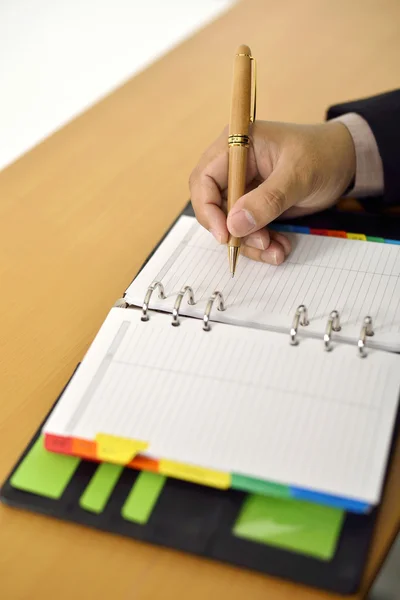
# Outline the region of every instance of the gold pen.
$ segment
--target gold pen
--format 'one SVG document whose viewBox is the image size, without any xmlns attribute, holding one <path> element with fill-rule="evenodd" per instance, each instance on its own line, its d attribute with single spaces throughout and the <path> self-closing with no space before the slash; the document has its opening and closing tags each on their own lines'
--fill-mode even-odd
<svg viewBox="0 0 400 600">
<path fill-rule="evenodd" d="M 255 62 L 248 45 L 240 45 L 237 51 L 234 61 L 233 83 L 228 143 L 229 147 L 228 194 L 227 206 L 228 212 L 233 208 L 235 202 L 245 193 L 248 151 L 249 145 L 249 133 L 250 125 L 255 119 L 256 88 L 255 67 Z M 229 234 L 228 243 L 228 252 L 230 272 L 234 276 L 240 249 L 241 240 Z"/>
</svg>

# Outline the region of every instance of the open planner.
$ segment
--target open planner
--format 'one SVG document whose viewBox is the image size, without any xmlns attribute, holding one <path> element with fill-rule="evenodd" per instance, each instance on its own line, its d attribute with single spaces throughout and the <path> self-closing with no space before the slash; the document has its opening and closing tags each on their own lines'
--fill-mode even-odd
<svg viewBox="0 0 400 600">
<path fill-rule="evenodd" d="M 108 316 L 67 389 L 42 429 L 47 450 L 155 471 L 176 478 L 223 489 L 232 488 L 264 494 L 283 495 L 336 505 L 355 512 L 364 512 L 379 502 L 398 407 L 400 378 L 400 245 L 291 233 L 292 252 L 283 266 L 271 266 L 240 258 L 234 280 L 229 273 L 226 246 L 221 246 L 191 217 L 181 217 Z"/>
</svg>

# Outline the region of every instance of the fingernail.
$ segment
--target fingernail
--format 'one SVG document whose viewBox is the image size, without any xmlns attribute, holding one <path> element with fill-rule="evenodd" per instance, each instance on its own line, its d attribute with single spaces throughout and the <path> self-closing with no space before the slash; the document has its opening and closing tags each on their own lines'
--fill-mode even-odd
<svg viewBox="0 0 400 600">
<path fill-rule="evenodd" d="M 249 233 L 253 229 L 256 224 L 255 220 L 252 214 L 248 210 L 242 209 L 237 212 L 229 215 L 228 220 L 229 229 L 233 235 L 236 235 L 241 237 Z"/>
<path fill-rule="evenodd" d="M 252 235 L 246 239 L 245 244 L 250 247 L 262 250 L 264 250 L 266 246 L 261 236 L 257 235 Z"/>
<path fill-rule="evenodd" d="M 277 265 L 278 265 L 278 252 L 275 250 L 267 250 L 261 253 L 261 260 L 270 264 Z"/>
<path fill-rule="evenodd" d="M 218 243 L 221 244 L 222 242 L 222 235 L 217 231 L 213 229 L 210 229 L 210 233 L 212 233 L 212 234 Z"/>
</svg>

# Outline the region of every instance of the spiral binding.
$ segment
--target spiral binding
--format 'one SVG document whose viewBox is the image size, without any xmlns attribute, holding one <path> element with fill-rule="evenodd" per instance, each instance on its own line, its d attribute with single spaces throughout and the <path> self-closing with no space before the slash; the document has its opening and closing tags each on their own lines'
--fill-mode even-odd
<svg viewBox="0 0 400 600">
<path fill-rule="evenodd" d="M 367 355 L 365 348 L 366 346 L 366 340 L 367 336 L 373 336 L 374 334 L 372 320 L 371 316 L 366 316 L 364 319 L 360 334 L 360 337 L 358 341 L 358 346 L 359 354 L 360 358 L 365 358 Z"/>
<path fill-rule="evenodd" d="M 339 311 L 334 310 L 330 313 L 326 328 L 324 336 L 324 346 L 326 351 L 330 351 L 332 348 L 331 341 L 332 335 L 332 331 L 337 332 L 341 331 Z"/>
<path fill-rule="evenodd" d="M 300 326 L 304 327 L 309 325 L 308 308 L 303 304 L 298 306 L 295 313 L 290 331 L 290 344 L 295 346 L 299 344 L 298 335 L 298 331 Z M 340 315 L 337 310 L 332 310 L 329 315 L 323 338 L 324 348 L 328 352 L 332 350 L 332 333 L 341 331 Z M 223 295 L 220 291 L 215 290 L 208 300 L 203 317 L 203 331 L 211 331 L 210 320 L 211 313 L 215 302 L 217 302 L 217 311 L 223 311 L 226 309 Z M 188 304 L 193 306 L 196 302 L 192 286 L 186 285 L 180 291 L 176 297 L 172 313 L 172 320 L 171 324 L 175 327 L 180 325 L 179 313 L 181 305 L 186 294 L 188 297 Z M 367 338 L 374 335 L 372 319 L 370 316 L 366 316 L 363 321 L 357 345 L 358 349 L 358 355 L 363 358 L 367 356 L 366 348 Z M 163 284 L 158 280 L 148 287 L 143 303 L 141 321 L 148 321 L 149 317 L 148 313 L 150 300 L 153 293 L 158 287 L 159 291 L 158 295 L 161 300 L 166 298 Z M 114 304 L 115 307 L 127 308 L 130 306 L 123 297 Z"/>
<path fill-rule="evenodd" d="M 207 304 L 203 318 L 203 331 L 210 331 L 211 328 L 209 323 L 210 319 L 210 315 L 214 301 L 218 299 L 217 310 L 224 311 L 225 309 L 224 301 L 222 293 L 216 290 L 209 299 Z"/>
<path fill-rule="evenodd" d="M 298 345 L 297 333 L 299 325 L 303 326 L 307 326 L 309 323 L 308 317 L 308 313 L 307 309 L 305 305 L 299 305 L 296 310 L 292 325 L 290 332 L 290 341 L 291 345 Z"/>
</svg>

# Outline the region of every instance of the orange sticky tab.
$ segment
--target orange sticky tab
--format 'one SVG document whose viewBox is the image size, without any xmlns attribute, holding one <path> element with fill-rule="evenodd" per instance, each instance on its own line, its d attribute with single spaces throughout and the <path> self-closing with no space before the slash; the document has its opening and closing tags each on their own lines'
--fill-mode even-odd
<svg viewBox="0 0 400 600">
<path fill-rule="evenodd" d="M 212 470 L 200 467 L 168 460 L 161 459 L 159 463 L 159 473 L 165 475 L 199 484 L 217 488 L 226 489 L 231 486 L 231 475 L 228 473 Z"/>
<path fill-rule="evenodd" d="M 331 237 L 343 238 L 347 238 L 347 235 L 345 231 L 332 230 L 328 230 L 327 235 Z"/>
<path fill-rule="evenodd" d="M 97 447 L 96 442 L 79 438 L 72 438 L 72 453 L 77 456 L 87 459 L 93 460 L 97 460 L 97 452 L 96 454 Z"/>
<path fill-rule="evenodd" d="M 159 473 L 159 461 L 152 459 L 146 457 L 139 454 L 126 466 L 139 470 L 143 470 L 150 471 L 155 473 Z"/>
<path fill-rule="evenodd" d="M 129 464 L 138 453 L 145 451 L 148 447 L 148 443 L 140 440 L 135 440 L 102 433 L 98 433 L 96 436 L 97 448 L 96 456 L 98 460 L 108 462 L 125 465 Z"/>
<path fill-rule="evenodd" d="M 347 238 L 350 239 L 363 241 L 367 241 L 366 235 L 362 234 L 352 233 L 347 232 Z"/>
<path fill-rule="evenodd" d="M 72 438 L 67 436 L 62 436 L 51 434 L 46 433 L 44 437 L 44 446 L 46 450 L 56 453 L 67 454 L 72 454 Z"/>
</svg>

